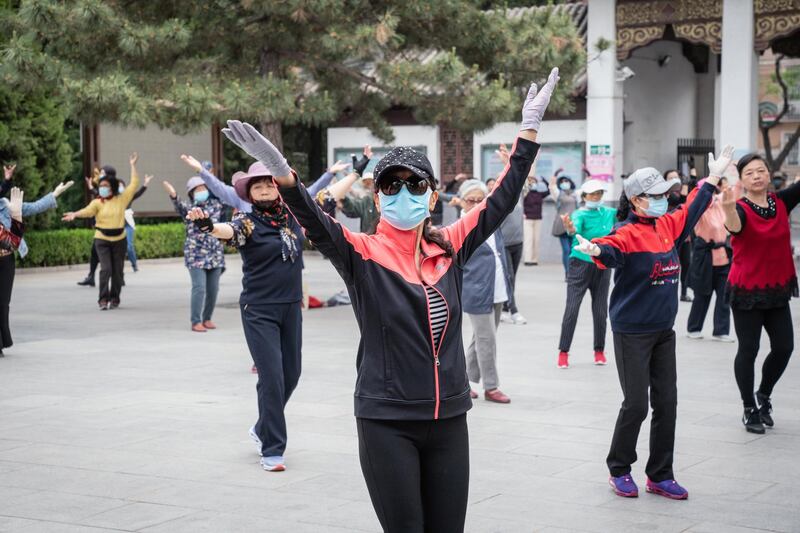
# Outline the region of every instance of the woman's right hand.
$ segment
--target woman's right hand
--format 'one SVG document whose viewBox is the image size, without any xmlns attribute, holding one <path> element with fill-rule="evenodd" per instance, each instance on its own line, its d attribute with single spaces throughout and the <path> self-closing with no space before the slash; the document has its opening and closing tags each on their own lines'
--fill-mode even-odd
<svg viewBox="0 0 800 533">
<path fill-rule="evenodd" d="M 22 210 L 23 198 L 24 194 L 22 190 L 17 187 L 13 187 L 10 192 L 9 205 L 9 209 L 11 218 L 20 222 L 22 221 Z"/>
<path fill-rule="evenodd" d="M 182 154 L 180 157 L 182 161 L 194 170 L 199 173 L 203 170 L 202 164 L 197 159 L 190 155 Z"/>
<path fill-rule="evenodd" d="M 559 78 L 559 70 L 557 67 L 552 69 L 547 81 L 539 91 L 537 85 L 532 83 L 522 109 L 522 120 L 521 129 L 526 130 L 539 131 L 542 119 Z"/>
<path fill-rule="evenodd" d="M 572 220 L 569 214 L 560 215 L 565 229 L 569 235 L 573 235 L 576 233 L 576 229 Z"/>
<path fill-rule="evenodd" d="M 236 120 L 227 120 L 228 127 L 222 129 L 223 134 L 231 141 L 252 157 L 263 163 L 273 177 L 273 181 L 280 187 L 290 187 L 296 185 L 296 179 L 285 158 L 276 147 L 250 124 Z"/>
<path fill-rule="evenodd" d="M 62 221 L 69 222 L 75 220 L 76 216 L 74 212 L 67 212 L 62 215 Z"/>
<path fill-rule="evenodd" d="M 7 181 L 12 179 L 16 167 L 16 163 L 12 165 L 8 165 L 4 166 L 4 179 Z"/>
<path fill-rule="evenodd" d="M 202 208 L 194 207 L 187 213 L 186 219 L 193 222 L 197 226 L 199 230 L 205 233 L 210 233 L 214 230 L 214 225 L 209 216 Z"/>
<path fill-rule="evenodd" d="M 171 198 L 176 198 L 177 196 L 176 189 L 175 191 L 174 187 L 166 180 L 162 182 L 163 189 L 164 188 Z"/>
<path fill-rule="evenodd" d="M 579 234 L 576 234 L 576 238 L 578 241 L 580 243 L 573 248 L 577 251 L 593 257 L 596 257 L 600 255 L 601 251 L 598 245 L 586 239 Z"/>
<path fill-rule="evenodd" d="M 743 196 L 741 181 L 737 181 L 734 185 L 726 188 L 722 191 L 722 195 L 721 204 L 724 210 L 731 212 L 736 212 L 735 208 L 737 203 Z"/>
</svg>

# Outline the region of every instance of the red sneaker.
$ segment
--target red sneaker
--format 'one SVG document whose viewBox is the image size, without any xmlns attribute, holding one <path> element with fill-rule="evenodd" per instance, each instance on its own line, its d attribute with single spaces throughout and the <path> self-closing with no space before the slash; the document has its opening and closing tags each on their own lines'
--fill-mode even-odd
<svg viewBox="0 0 800 533">
<path fill-rule="evenodd" d="M 568 358 L 569 356 L 568 352 L 562 351 L 560 351 L 558 357 L 558 368 L 562 369 L 566 369 L 569 368 Z"/>
<path fill-rule="evenodd" d="M 197 323 L 192 325 L 191 330 L 194 332 L 207 332 L 207 329 L 201 323 Z"/>
<path fill-rule="evenodd" d="M 597 365 L 606 365 L 607 361 L 603 351 L 595 351 L 594 354 L 594 364 Z"/>
<path fill-rule="evenodd" d="M 202 326 L 206 328 L 207 329 L 212 329 L 212 330 L 217 328 L 215 324 L 210 320 L 207 320 L 202 323 Z"/>
<path fill-rule="evenodd" d="M 484 396 L 485 400 L 497 403 L 506 404 L 510 403 L 510 398 L 500 390 L 496 388 L 497 389 L 488 390 L 484 392 Z"/>
<path fill-rule="evenodd" d="M 251 369 L 251 373 L 256 374 L 258 374 L 258 371 L 256 365 L 254 364 Z"/>
</svg>

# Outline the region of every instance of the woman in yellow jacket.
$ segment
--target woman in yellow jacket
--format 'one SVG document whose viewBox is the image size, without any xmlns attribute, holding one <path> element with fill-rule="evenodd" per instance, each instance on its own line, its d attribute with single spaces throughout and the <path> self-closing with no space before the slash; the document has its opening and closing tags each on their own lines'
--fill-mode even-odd
<svg viewBox="0 0 800 533">
<path fill-rule="evenodd" d="M 131 176 L 129 185 L 119 194 L 118 189 L 119 185 L 116 177 L 106 175 L 100 178 L 98 185 L 98 197 L 81 210 L 64 214 L 62 220 L 71 221 L 77 218 L 95 218 L 95 230 L 94 242 L 100 261 L 99 290 L 98 304 L 101 310 L 113 309 L 119 306 L 123 275 L 123 267 L 127 249 L 124 212 L 131 202 L 139 184 L 139 178 L 135 166 L 139 154 L 134 153 L 130 156 Z"/>
</svg>

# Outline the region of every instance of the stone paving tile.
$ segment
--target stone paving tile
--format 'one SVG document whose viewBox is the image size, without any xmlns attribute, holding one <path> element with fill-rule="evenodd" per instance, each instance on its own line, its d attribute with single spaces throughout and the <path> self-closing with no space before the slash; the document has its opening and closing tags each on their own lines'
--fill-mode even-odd
<svg viewBox="0 0 800 533">
<path fill-rule="evenodd" d="M 255 381 L 239 318 L 240 262 L 230 256 L 215 317 L 219 330 L 201 336 L 188 331 L 188 282 L 182 262 L 142 263 L 141 272 L 129 276 L 120 310 L 103 314 L 95 311 L 95 291 L 74 287 L 83 270 L 17 275 L 11 322 L 16 342 L 0 362 L 0 531 L 85 532 L 138 530 L 159 533 L 380 531 L 360 471 L 352 409 L 357 331 L 350 307 L 308 311 L 304 317 L 304 366 L 302 379 L 287 408 L 289 433 L 288 472 L 265 474 L 246 431 L 257 415 Z M 691 531 L 697 533 L 799 530 L 796 481 L 800 476 L 800 367 L 792 361 L 773 397 L 777 427 L 762 437 L 745 433 L 739 420 L 741 409 L 731 368 L 735 346 L 686 339 L 684 327 L 689 307 L 681 304 L 677 325 L 679 400 L 675 463 L 677 475 L 692 493 L 689 502 L 674 502 L 644 493 L 636 500 L 621 500 L 609 490 L 604 462 L 621 398 L 611 347 L 608 367 L 594 367 L 591 358 L 591 322 L 587 299 L 581 313 L 569 371 L 555 368 L 557 340 L 565 288 L 558 265 L 520 269 L 517 298 L 528 326 L 501 325 L 498 339 L 501 386 L 513 399 L 508 407 L 477 400 L 470 414 L 471 474 L 467 532 L 524 532 Z M 306 275 L 312 294 L 325 297 L 344 287 L 329 264 L 312 254 L 306 257 Z M 643 488 L 650 420 L 643 423 L 634 475 Z M 793 304 L 796 330 L 800 330 L 800 304 Z M 467 320 L 463 336 L 472 334 Z"/>
</svg>

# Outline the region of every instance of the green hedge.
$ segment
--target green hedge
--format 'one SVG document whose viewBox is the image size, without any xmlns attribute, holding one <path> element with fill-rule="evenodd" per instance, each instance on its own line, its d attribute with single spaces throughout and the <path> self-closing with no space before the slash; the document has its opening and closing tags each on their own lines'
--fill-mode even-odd
<svg viewBox="0 0 800 533">
<path fill-rule="evenodd" d="M 26 232 L 25 239 L 29 248 L 29 252 L 25 259 L 18 262 L 21 267 L 29 267 L 52 266 L 87 263 L 90 259 L 94 230 L 76 228 Z M 145 259 L 167 257 L 178 257 L 183 255 L 183 246 L 185 235 L 185 226 L 181 221 L 151 225 L 137 225 L 135 236 L 136 253 L 139 259 Z"/>
</svg>

